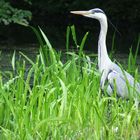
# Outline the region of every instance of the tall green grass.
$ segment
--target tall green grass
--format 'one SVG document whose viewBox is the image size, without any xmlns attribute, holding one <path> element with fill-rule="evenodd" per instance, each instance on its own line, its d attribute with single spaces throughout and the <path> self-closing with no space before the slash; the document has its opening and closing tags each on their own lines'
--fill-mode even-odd
<svg viewBox="0 0 140 140">
<path fill-rule="evenodd" d="M 139 118 L 140 111 L 135 108 L 133 101 L 129 100 L 118 99 L 114 96 L 110 98 L 106 93 L 102 93 L 99 86 L 100 80 L 100 75 L 94 62 L 95 58 L 91 62 L 91 58 L 83 53 L 83 49 L 88 33 L 86 33 L 81 42 L 78 42 L 76 38 L 75 27 L 67 27 L 66 44 L 67 51 L 65 63 L 62 59 L 61 53 L 55 51 L 49 41 L 47 37 L 41 29 L 37 30 L 32 27 L 40 43 L 40 50 L 34 62 L 21 52 L 22 61 L 18 62 L 15 60 L 16 53 L 13 54 L 12 63 L 13 72 L 6 73 L 0 72 L 0 139 L 9 140 L 35 140 L 33 139 L 39 140 L 54 139 L 58 140 L 67 139 L 107 139 L 140 139 L 140 116 Z M 79 51 L 77 53 L 69 51 L 69 39 L 71 35 L 75 44 Z M 30 66 L 27 71 L 26 62 L 30 63 Z M 8 77 L 6 82 L 2 79 L 6 76 Z"/>
</svg>

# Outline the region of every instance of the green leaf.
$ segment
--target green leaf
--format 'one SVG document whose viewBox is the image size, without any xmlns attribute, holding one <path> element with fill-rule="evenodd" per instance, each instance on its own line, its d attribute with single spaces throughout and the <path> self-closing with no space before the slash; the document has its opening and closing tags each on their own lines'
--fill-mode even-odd
<svg viewBox="0 0 140 140">
<path fill-rule="evenodd" d="M 77 39 L 76 35 L 75 26 L 73 26 L 75 25 L 71 26 L 72 37 L 75 44 L 77 48 L 78 46 Z"/>
<path fill-rule="evenodd" d="M 82 51 L 83 53 L 83 48 L 87 39 L 87 37 L 89 33 L 90 32 L 86 32 L 86 34 L 84 36 L 80 45 L 80 50 L 79 54 L 81 55 Z"/>
<path fill-rule="evenodd" d="M 69 44 L 70 32 L 70 27 L 68 25 L 66 33 L 66 49 L 68 53 L 69 48 Z"/>
</svg>

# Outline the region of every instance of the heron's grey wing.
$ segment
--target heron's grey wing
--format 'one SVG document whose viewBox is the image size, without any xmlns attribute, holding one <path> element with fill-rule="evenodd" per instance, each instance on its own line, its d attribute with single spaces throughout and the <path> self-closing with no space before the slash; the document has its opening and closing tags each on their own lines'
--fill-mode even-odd
<svg viewBox="0 0 140 140">
<path fill-rule="evenodd" d="M 108 74 L 107 81 L 108 79 L 108 84 L 109 84 L 107 88 L 107 91 L 109 95 L 113 93 L 114 90 L 116 90 L 117 95 L 122 97 L 125 98 L 126 98 L 131 95 L 134 94 L 133 96 L 135 96 L 140 95 L 139 93 L 140 91 L 140 84 L 134 80 L 134 79 L 130 74 L 125 71 L 121 70 L 119 66 L 115 65 L 114 66 L 112 69 L 114 70 L 110 70 L 110 72 Z"/>
<path fill-rule="evenodd" d="M 129 74 L 129 73 L 124 70 L 121 69 L 117 64 L 113 63 L 111 67 L 112 69 L 113 70 L 120 74 L 123 78 L 124 79 L 128 78 L 126 79 L 128 80 L 130 84 L 134 84 L 134 80 L 133 76 Z"/>
<path fill-rule="evenodd" d="M 113 63 L 112 68 L 112 69 L 118 73 L 120 74 L 118 75 L 120 75 L 123 80 L 124 78 L 125 83 L 127 81 L 129 85 L 133 88 L 135 88 L 136 92 L 139 93 L 140 93 L 140 83 L 139 83 L 136 81 L 135 81 L 134 77 L 127 72 L 121 69 L 117 64 Z"/>
<path fill-rule="evenodd" d="M 110 96 L 113 92 L 115 90 L 118 96 L 125 98 L 129 97 L 128 96 L 128 90 L 126 82 L 122 77 L 123 76 L 119 75 L 121 74 L 113 70 L 111 71 L 110 71 L 107 78 L 108 82 L 108 84 L 107 91 Z"/>
</svg>

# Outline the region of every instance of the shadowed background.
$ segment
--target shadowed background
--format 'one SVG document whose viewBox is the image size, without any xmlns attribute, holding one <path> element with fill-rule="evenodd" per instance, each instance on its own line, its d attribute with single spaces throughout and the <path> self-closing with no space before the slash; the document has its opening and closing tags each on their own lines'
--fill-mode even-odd
<svg viewBox="0 0 140 140">
<path fill-rule="evenodd" d="M 135 51 L 140 29 L 139 23 L 140 19 L 140 9 L 139 11 L 140 4 L 139 0 L 103 0 L 82 1 L 80 0 L 62 0 L 58 1 L 54 0 L 39 0 L 41 1 L 34 0 L 18 1 L 14 0 L 9 2 L 9 5 L 14 9 L 20 10 L 20 9 L 24 10 L 28 10 L 31 14 L 29 20 L 27 19 L 30 25 L 36 26 L 40 26 L 44 31 L 47 35 L 54 48 L 65 49 L 65 39 L 66 29 L 68 25 L 75 25 L 79 42 L 87 31 L 89 31 L 89 34 L 85 49 L 90 51 L 97 52 L 97 45 L 99 30 L 99 23 L 95 20 L 69 14 L 71 10 L 88 10 L 97 7 L 101 8 L 107 15 L 110 20 L 114 24 L 121 34 L 119 34 L 109 23 L 109 29 L 107 39 L 107 43 L 108 49 L 111 49 L 112 37 L 115 33 L 115 43 L 114 47 L 117 53 L 128 53 L 130 47 L 133 47 L 133 51 Z M 10 22 L 6 25 L 1 21 L 0 28 L 0 44 L 1 49 L 7 49 L 20 48 L 39 47 L 36 38 L 34 34 L 30 29 L 20 25 Z M 21 13 L 18 20 L 27 13 Z M 14 17 L 14 16 L 9 14 L 9 18 Z M 0 10 L 0 15 L 4 14 Z M 1 19 L 6 17 L 0 16 Z M 73 47 L 72 42 L 71 43 L 71 47 Z M 2 1 L 6 3 L 6 1 L 2 0 Z M 17 17 L 15 16 L 16 20 Z"/>
</svg>

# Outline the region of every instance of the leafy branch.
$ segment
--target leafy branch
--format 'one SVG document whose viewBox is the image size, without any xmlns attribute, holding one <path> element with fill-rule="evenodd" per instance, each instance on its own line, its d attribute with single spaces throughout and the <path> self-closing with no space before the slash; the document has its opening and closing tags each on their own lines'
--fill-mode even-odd
<svg viewBox="0 0 140 140">
<path fill-rule="evenodd" d="M 0 3 L 0 8 L 1 6 L 0 11 L 0 23 L 4 23 L 2 24 L 7 25 L 11 23 L 18 23 L 29 24 L 29 20 L 30 21 L 32 17 L 32 13 L 28 10 L 24 10 L 15 8 L 10 5 L 10 3 L 5 1 L 6 0 L 1 0 Z"/>
</svg>

